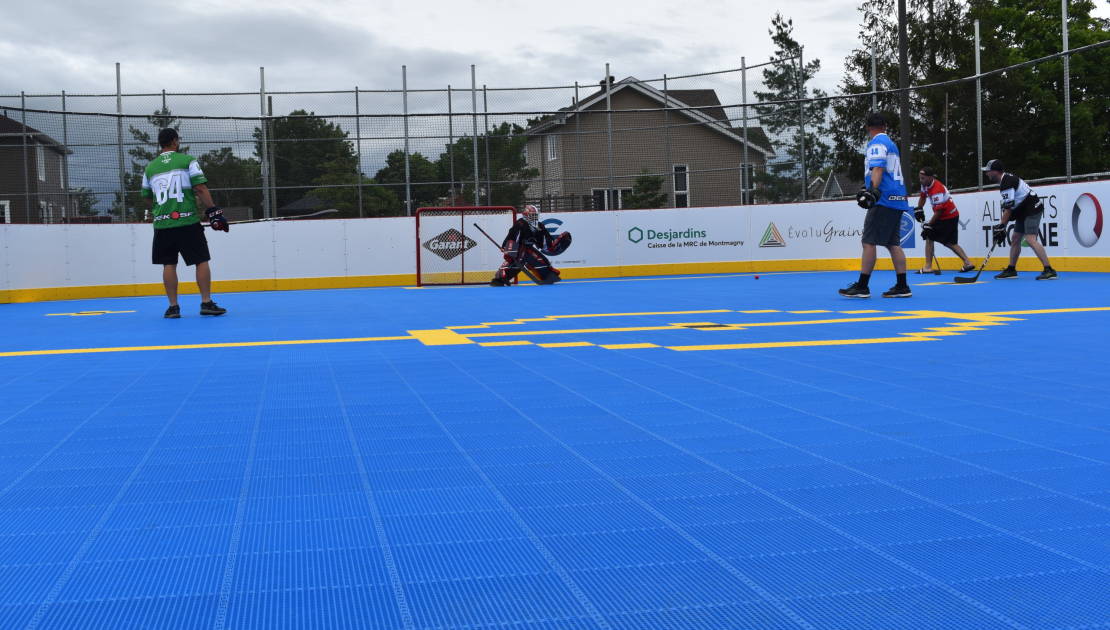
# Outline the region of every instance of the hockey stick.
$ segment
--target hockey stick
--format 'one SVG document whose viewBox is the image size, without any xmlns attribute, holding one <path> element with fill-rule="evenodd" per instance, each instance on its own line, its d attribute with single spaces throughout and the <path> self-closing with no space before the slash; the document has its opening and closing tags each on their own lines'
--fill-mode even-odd
<svg viewBox="0 0 1110 630">
<path fill-rule="evenodd" d="M 283 216 L 244 220 L 232 221 L 228 224 L 238 224 L 275 221 L 291 220 L 304 219 L 324 215 L 338 213 L 338 209 L 328 209 L 302 215 L 290 216 Z"/>
<path fill-rule="evenodd" d="M 501 248 L 476 222 L 472 224 L 500 251 L 504 254 L 505 250 Z M 526 265 L 520 264 L 520 269 L 537 285 L 542 284 L 534 274 L 529 270 L 528 270 Z M 517 260 L 514 261 L 514 265 L 520 263 L 519 259 L 523 254 L 523 246 L 517 256 Z"/>
<path fill-rule="evenodd" d="M 994 249 L 997 243 L 992 241 L 992 245 L 974 277 L 964 277 L 958 276 L 954 277 L 954 282 L 964 284 L 977 282 L 978 278 L 989 262 Z"/>
</svg>

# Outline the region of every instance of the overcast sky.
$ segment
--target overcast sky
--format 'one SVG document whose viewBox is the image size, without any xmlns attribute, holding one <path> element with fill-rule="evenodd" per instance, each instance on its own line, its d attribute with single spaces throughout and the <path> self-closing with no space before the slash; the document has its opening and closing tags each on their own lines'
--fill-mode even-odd
<svg viewBox="0 0 1110 630">
<path fill-rule="evenodd" d="M 401 88 L 401 65 L 408 65 L 409 88 L 469 87 L 471 64 L 477 64 L 478 83 L 496 87 L 584 84 L 600 81 L 607 61 L 616 77 L 654 78 L 738 67 L 743 55 L 750 65 L 768 60 L 774 51 L 767 31 L 776 10 L 795 21 L 795 37 L 806 46 L 806 57 L 823 61 L 817 86 L 834 92 L 847 55 L 857 43 L 859 0 L 795 0 L 680 3 L 669 0 L 561 0 L 556 3 L 486 0 L 415 1 L 411 0 L 236 0 L 173 2 L 122 0 L 20 2 L 18 12 L 5 11 L 4 39 L 0 40 L 0 95 L 26 92 L 115 92 L 114 62 L 122 63 L 123 92 L 192 91 L 257 91 L 260 66 L 265 66 L 269 90 L 384 89 Z M 1110 17 L 1110 3 L 1100 0 L 1098 14 Z"/>
</svg>

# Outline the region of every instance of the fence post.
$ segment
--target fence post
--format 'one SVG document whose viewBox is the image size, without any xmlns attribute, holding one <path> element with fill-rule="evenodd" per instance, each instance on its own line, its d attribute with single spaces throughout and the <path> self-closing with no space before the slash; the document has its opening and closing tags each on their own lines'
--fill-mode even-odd
<svg viewBox="0 0 1110 630">
<path fill-rule="evenodd" d="M 874 112 L 878 110 L 877 95 L 877 61 L 874 43 L 872 43 L 870 48 L 871 54 L 871 111 Z"/>
<path fill-rule="evenodd" d="M 411 188 L 410 153 L 408 114 L 407 73 L 407 67 L 402 64 L 402 85 L 403 107 L 404 149 L 405 185 L 405 201 L 406 213 L 409 217 L 413 215 Z"/>
<path fill-rule="evenodd" d="M 675 207 L 674 174 L 670 140 L 669 109 L 670 109 L 669 96 L 669 79 L 667 74 L 663 74 L 664 109 L 664 160 L 663 171 L 666 184 L 664 190 L 670 189 L 669 201 L 671 201 L 671 207 Z"/>
<path fill-rule="evenodd" d="M 31 199 L 29 169 L 29 159 L 27 141 L 28 135 L 28 131 L 26 119 L 26 107 L 25 92 L 21 91 L 21 139 L 23 158 L 24 184 L 24 200 L 27 222 L 31 224 Z"/>
<path fill-rule="evenodd" d="M 743 162 L 741 169 L 741 204 L 745 205 L 751 203 L 749 191 L 753 188 L 752 181 L 754 174 L 754 168 L 750 163 L 748 128 L 748 114 L 746 80 L 747 67 L 746 62 L 746 57 L 741 57 L 742 96 Z M 744 181 L 746 176 L 749 181 Z"/>
<path fill-rule="evenodd" d="M 605 63 L 605 72 L 606 101 L 607 119 L 607 135 L 608 139 L 607 144 L 608 166 L 608 189 L 605 196 L 606 203 L 604 209 L 611 210 L 616 208 L 610 206 L 616 206 L 616 192 L 614 189 L 613 166 L 613 126 L 611 100 L 612 82 L 612 78 L 610 72 L 610 63 Z"/>
<path fill-rule="evenodd" d="M 360 218 L 364 216 L 363 201 L 363 193 L 361 163 L 361 136 L 360 113 L 360 101 L 359 88 L 356 84 L 354 93 L 355 99 L 356 153 L 356 167 L 355 172 L 358 209 Z"/>
<path fill-rule="evenodd" d="M 578 188 L 581 192 L 586 183 L 582 174 L 582 146 L 581 123 L 582 113 L 580 110 L 580 103 L 579 82 L 575 81 L 574 89 L 575 131 L 576 165 Z M 579 200 L 581 201 L 584 196 L 580 191 Z M 541 165 L 544 157 L 541 154 Z M 592 190 L 590 197 L 592 202 Z"/>
<path fill-rule="evenodd" d="M 126 222 L 127 212 L 127 206 L 124 157 L 122 133 L 123 133 L 121 76 L 120 62 L 115 63 L 116 77 L 116 101 L 117 123 L 117 149 L 119 169 L 120 201 L 121 222 Z"/>
<path fill-rule="evenodd" d="M 1066 181 L 1072 182 L 1072 146 L 1070 92 L 1070 54 L 1065 54 L 1063 58 L 1063 69 L 1064 73 L 1063 82 L 1064 119 L 1065 131 L 1065 149 Z M 1063 52 L 1068 53 L 1069 49 L 1068 26 L 1068 0 L 1061 0 L 1062 14 L 1062 40 Z"/>
<path fill-rule="evenodd" d="M 975 167 L 977 172 L 977 186 L 979 190 L 983 190 L 983 174 L 981 168 L 983 160 L 982 119 L 982 99 L 980 59 L 980 24 L 979 20 L 974 20 L 974 31 L 976 90 L 976 120 L 977 142 L 977 162 Z"/>
<path fill-rule="evenodd" d="M 490 158 L 489 135 L 489 124 L 488 107 L 487 86 L 483 83 L 483 115 L 484 143 L 487 175 L 486 200 L 486 205 L 492 205 L 493 184 L 492 177 L 492 167 Z"/>
<path fill-rule="evenodd" d="M 798 81 L 799 115 L 799 145 L 800 169 L 802 184 L 801 201 L 807 200 L 808 177 L 806 161 L 805 129 L 804 116 L 804 75 L 805 69 L 803 57 L 804 46 L 799 47 L 798 63 L 799 71 Z"/>
<path fill-rule="evenodd" d="M 68 144 L 68 125 L 66 95 L 65 90 L 61 90 L 62 117 L 63 139 L 63 154 L 61 162 L 62 168 L 62 179 L 64 190 L 64 201 L 63 218 L 69 216 L 72 204 L 72 199 L 69 181 L 68 162 L 69 149 Z"/>
<path fill-rule="evenodd" d="M 264 67 L 260 67 L 260 128 L 261 132 L 260 145 L 260 169 L 263 200 L 262 207 L 263 218 L 271 218 L 271 186 L 272 174 L 270 170 L 269 151 L 269 121 L 266 115 L 266 96 Z"/>
<path fill-rule="evenodd" d="M 900 155 L 903 172 L 908 172 L 913 163 L 912 150 L 912 119 L 910 111 L 908 52 L 907 48 L 908 44 L 906 18 L 906 0 L 898 0 L 899 38 L 899 94 L 900 143 Z"/>
<path fill-rule="evenodd" d="M 474 186 L 473 196 L 475 206 L 480 205 L 479 194 L 479 188 L 480 184 L 479 175 L 478 149 L 477 136 L 477 102 L 476 79 L 476 70 L 475 65 L 471 64 L 471 70 L 472 86 L 471 90 L 472 96 L 472 127 L 473 129 L 472 148 Z"/>
<path fill-rule="evenodd" d="M 449 159 L 450 197 L 448 203 L 455 206 L 455 185 L 456 181 L 455 176 L 454 148 L 453 127 L 453 105 L 452 88 L 450 84 L 447 86 L 448 126 L 449 139 L 447 147 L 447 151 Z"/>
</svg>

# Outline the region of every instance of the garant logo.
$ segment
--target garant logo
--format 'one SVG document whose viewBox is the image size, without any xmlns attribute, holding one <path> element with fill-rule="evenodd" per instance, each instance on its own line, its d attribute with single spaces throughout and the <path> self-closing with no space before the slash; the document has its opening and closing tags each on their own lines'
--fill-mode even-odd
<svg viewBox="0 0 1110 630">
<path fill-rule="evenodd" d="M 541 221 L 541 225 L 543 225 L 547 232 L 553 235 L 557 232 L 559 228 L 564 222 L 560 220 L 555 218 L 549 218 Z"/>
<path fill-rule="evenodd" d="M 1077 242 L 1086 249 L 1095 245 L 1101 237 L 1103 226 L 1103 213 L 1099 202 L 1093 194 L 1083 193 L 1078 197 L 1073 206 L 1071 222 L 1074 236 Z"/>
<path fill-rule="evenodd" d="M 759 247 L 785 247 L 786 243 L 778 229 L 772 221 L 767 227 L 759 243 Z"/>
<path fill-rule="evenodd" d="M 452 228 L 430 239 L 423 244 L 423 247 L 427 249 L 444 260 L 448 261 L 460 255 L 464 252 L 476 246 L 477 243 L 457 230 Z"/>
<path fill-rule="evenodd" d="M 634 243 L 638 243 L 642 241 L 644 237 L 643 230 L 637 227 L 633 227 L 628 231 L 627 236 L 630 242 Z"/>
</svg>

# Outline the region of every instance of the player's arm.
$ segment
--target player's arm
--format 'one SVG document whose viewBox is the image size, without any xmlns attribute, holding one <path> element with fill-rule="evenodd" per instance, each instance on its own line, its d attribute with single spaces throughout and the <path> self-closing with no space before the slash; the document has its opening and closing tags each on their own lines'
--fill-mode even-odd
<svg viewBox="0 0 1110 630">
<path fill-rule="evenodd" d="M 208 208 L 215 206 L 215 204 L 208 188 L 206 184 L 201 183 L 193 185 L 193 190 L 197 200 L 201 203 L 201 207 Z"/>
</svg>

